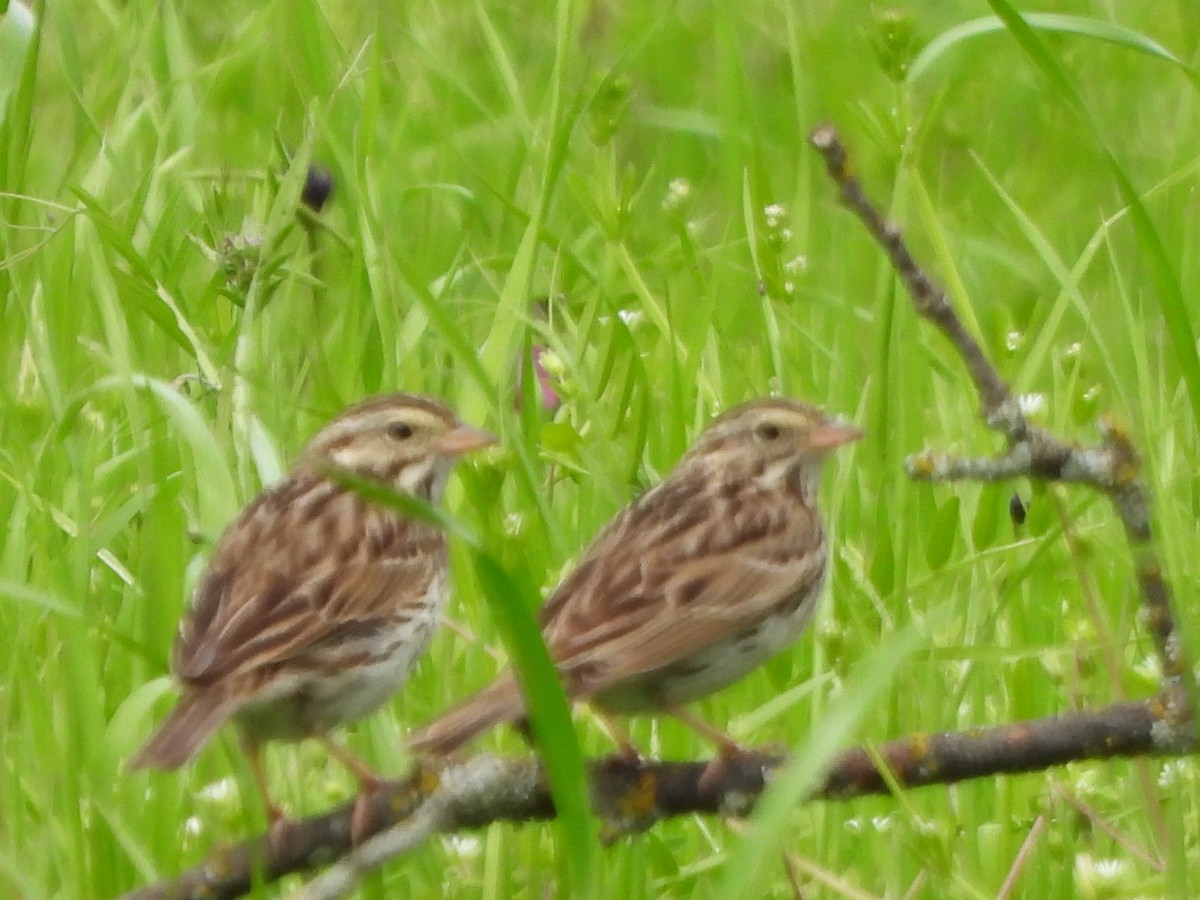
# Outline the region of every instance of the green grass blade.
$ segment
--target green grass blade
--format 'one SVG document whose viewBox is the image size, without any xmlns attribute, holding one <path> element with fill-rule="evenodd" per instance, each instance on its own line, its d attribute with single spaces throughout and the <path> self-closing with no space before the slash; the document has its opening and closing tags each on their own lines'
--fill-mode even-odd
<svg viewBox="0 0 1200 900">
<path fill-rule="evenodd" d="M 1149 262 L 1155 288 L 1154 295 L 1158 300 L 1187 389 L 1194 420 L 1200 423 L 1200 356 L 1197 351 L 1190 313 L 1175 271 L 1177 267 L 1171 261 L 1151 217 L 1145 207 L 1138 192 L 1092 117 L 1071 78 L 1024 18 L 1004 0 L 987 0 L 1029 58 L 1055 88 L 1060 96 L 1091 130 L 1099 146 L 1103 148 L 1112 173 L 1130 210 L 1136 236 Z"/>
<path fill-rule="evenodd" d="M 826 711 L 815 725 L 817 732 L 791 749 L 790 758 L 762 796 L 751 819 L 751 825 L 730 856 L 721 887 L 714 895 L 733 900 L 749 900 L 761 897 L 783 850 L 790 840 L 788 823 L 807 794 L 816 786 L 827 763 L 837 752 L 850 744 L 856 731 L 885 692 L 903 665 L 926 641 L 924 626 L 911 623 L 892 635 L 865 660 L 859 663 L 833 709 Z"/>
<path fill-rule="evenodd" d="M 1200 72 L 1161 44 L 1145 34 L 1118 24 L 1081 16 L 1049 13 L 1023 13 L 1023 19 L 1031 29 L 1042 32 L 1055 33 L 1098 40 L 1127 48 L 1169 63 L 1176 68 L 1196 86 L 1200 88 Z M 911 85 L 930 73 L 947 52 L 979 36 L 1004 32 L 1009 27 L 1007 19 L 998 16 L 974 19 L 949 28 L 925 45 L 909 66 L 906 76 L 907 82 Z"/>
<path fill-rule="evenodd" d="M 570 896 L 586 897 L 591 894 L 591 871 L 596 839 L 583 756 L 571 718 L 569 705 L 533 614 L 538 597 L 535 591 L 522 587 L 488 554 L 474 547 L 472 554 L 474 568 L 524 691 L 528 705 L 531 727 L 548 777 L 557 815 L 557 822 L 571 879 Z"/>
</svg>

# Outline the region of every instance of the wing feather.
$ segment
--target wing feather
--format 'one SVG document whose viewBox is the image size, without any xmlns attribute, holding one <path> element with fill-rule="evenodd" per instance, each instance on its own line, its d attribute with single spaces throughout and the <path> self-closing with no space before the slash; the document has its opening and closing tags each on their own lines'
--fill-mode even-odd
<svg viewBox="0 0 1200 900">
<path fill-rule="evenodd" d="M 582 699 L 623 682 L 668 667 L 767 620 L 780 605 L 820 584 L 825 566 L 824 539 L 816 513 L 793 498 L 744 490 L 736 497 L 697 491 L 693 484 L 667 481 L 625 509 L 597 538 L 572 574 L 568 576 L 543 608 L 542 622 L 548 645 L 572 695 Z"/>
<path fill-rule="evenodd" d="M 423 598 L 445 562 L 445 543 L 441 533 L 427 525 L 402 518 L 316 476 L 301 486 L 294 477 L 260 496 L 223 535 L 181 624 L 173 658 L 173 669 L 184 683 L 207 685 L 300 662 L 310 654 L 353 636 L 369 637 L 407 615 L 399 597 Z"/>
</svg>

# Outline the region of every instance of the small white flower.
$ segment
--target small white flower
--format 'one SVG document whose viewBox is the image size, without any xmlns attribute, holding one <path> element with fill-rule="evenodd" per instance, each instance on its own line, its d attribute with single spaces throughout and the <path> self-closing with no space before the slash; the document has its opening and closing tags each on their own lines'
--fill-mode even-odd
<svg viewBox="0 0 1200 900">
<path fill-rule="evenodd" d="M 1188 773 L 1183 760 L 1169 760 L 1163 763 L 1157 781 L 1160 788 L 1171 788 L 1179 784 Z"/>
<path fill-rule="evenodd" d="M 689 180 L 685 178 L 676 178 L 669 183 L 667 194 L 662 203 L 662 208 L 665 212 L 672 213 L 679 211 L 690 198 L 692 191 L 692 186 Z"/>
<path fill-rule="evenodd" d="M 783 285 L 783 289 L 785 294 L 789 296 L 793 295 L 795 292 L 795 283 L 791 281 L 786 281 Z"/>
<path fill-rule="evenodd" d="M 1145 656 L 1138 662 L 1134 664 L 1133 669 L 1137 674 L 1149 681 L 1156 682 L 1162 680 L 1162 671 L 1160 662 L 1157 656 Z"/>
<path fill-rule="evenodd" d="M 640 310 L 622 309 L 618 311 L 618 315 L 621 320 L 628 328 L 633 329 L 644 320 L 644 312 Z"/>
<path fill-rule="evenodd" d="M 197 816 L 190 816 L 185 820 L 183 828 L 185 834 L 192 836 L 197 836 L 201 834 L 203 830 L 203 821 Z"/>
<path fill-rule="evenodd" d="M 1074 870 L 1076 886 L 1081 896 L 1109 896 L 1111 890 L 1122 878 L 1128 869 L 1128 864 L 1121 859 L 1097 859 L 1088 853 L 1078 853 L 1075 858 Z"/>
<path fill-rule="evenodd" d="M 1044 394 L 1040 393 L 1021 394 L 1018 398 L 1019 407 L 1023 415 L 1031 417 L 1040 415 L 1046 409 L 1046 398 Z"/>
<path fill-rule="evenodd" d="M 1115 858 L 1107 859 L 1097 860 L 1096 865 L 1097 873 L 1107 880 L 1111 881 L 1117 878 L 1126 868 L 1126 863 L 1122 860 Z"/>
<path fill-rule="evenodd" d="M 795 275 L 807 270 L 808 261 L 805 255 L 799 255 L 783 264 L 783 268 L 786 273 L 791 275 Z"/>
<path fill-rule="evenodd" d="M 1093 770 L 1091 771 L 1082 771 L 1077 774 L 1074 779 L 1073 789 L 1076 795 L 1082 798 L 1086 798 L 1091 796 L 1095 796 L 1098 790 L 1098 779 Z"/>
<path fill-rule="evenodd" d="M 1082 395 L 1084 400 L 1090 402 L 1096 400 L 1100 392 L 1100 386 L 1097 384 L 1087 389 Z"/>
<path fill-rule="evenodd" d="M 1013 330 L 1007 333 L 1005 343 L 1006 349 L 1012 352 L 1017 350 L 1023 342 L 1024 336 L 1022 332 Z"/>
<path fill-rule="evenodd" d="M 1082 342 L 1077 341 L 1068 345 L 1065 350 L 1065 355 L 1068 357 L 1076 357 L 1080 355 L 1083 347 Z"/>
<path fill-rule="evenodd" d="M 226 777 L 206 785 L 198 791 L 198 796 L 204 800 L 215 803 L 224 802 L 234 795 L 236 788 L 236 781 L 231 777 Z"/>
<path fill-rule="evenodd" d="M 787 214 L 786 208 L 781 204 L 777 203 L 773 203 L 764 208 L 764 214 L 767 226 L 772 229 L 778 228 Z"/>
<path fill-rule="evenodd" d="M 473 835 L 448 835 L 443 838 L 443 843 L 450 852 L 461 857 L 472 857 L 478 855 L 482 846 L 481 839 Z"/>
</svg>

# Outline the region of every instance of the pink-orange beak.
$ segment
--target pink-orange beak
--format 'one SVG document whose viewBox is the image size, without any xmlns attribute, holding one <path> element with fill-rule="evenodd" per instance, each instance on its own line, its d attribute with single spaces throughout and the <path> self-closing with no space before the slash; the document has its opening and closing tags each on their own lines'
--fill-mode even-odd
<svg viewBox="0 0 1200 900">
<path fill-rule="evenodd" d="M 438 451 L 447 456 L 458 456 L 497 443 L 497 438 L 489 432 L 466 425 L 460 424 L 442 436 L 438 443 Z"/>
<path fill-rule="evenodd" d="M 834 420 L 827 420 L 812 428 L 809 432 L 808 437 L 810 445 L 815 449 L 828 451 L 847 443 L 860 439 L 863 435 L 862 430 L 850 424 Z"/>
</svg>

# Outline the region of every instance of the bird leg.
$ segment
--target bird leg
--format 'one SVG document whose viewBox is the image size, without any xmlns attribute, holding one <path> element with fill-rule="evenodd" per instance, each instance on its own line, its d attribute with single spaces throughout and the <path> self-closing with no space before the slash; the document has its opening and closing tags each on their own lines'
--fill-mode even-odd
<svg viewBox="0 0 1200 900">
<path fill-rule="evenodd" d="M 639 764 L 643 761 L 643 756 L 634 744 L 625 728 L 612 717 L 596 710 L 595 711 L 601 725 L 605 731 L 618 747 L 617 758 L 630 763 Z"/>
<path fill-rule="evenodd" d="M 747 750 L 724 732 L 679 707 L 665 709 L 665 712 L 715 746 L 718 754 L 705 768 L 699 779 L 697 787 L 700 794 L 707 793 L 716 787 L 730 762 L 747 754 Z"/>
<path fill-rule="evenodd" d="M 384 779 L 364 762 L 326 735 L 313 735 L 329 754 L 355 777 L 359 784 L 359 792 L 356 798 L 350 821 L 351 843 L 356 846 L 370 834 L 372 825 L 370 802 L 373 795 L 384 783 Z"/>
<path fill-rule="evenodd" d="M 273 849 L 280 849 L 283 845 L 283 839 L 289 820 L 282 808 L 272 800 L 266 775 L 262 762 L 260 744 L 248 737 L 242 734 L 239 739 L 241 748 L 249 763 L 256 786 L 260 795 L 268 822 L 268 841 Z"/>
</svg>

